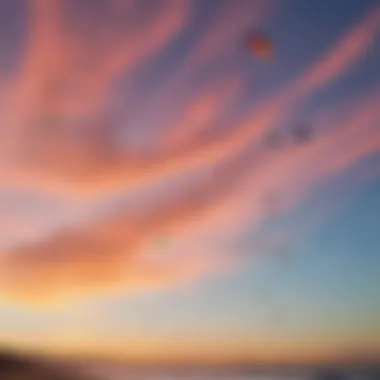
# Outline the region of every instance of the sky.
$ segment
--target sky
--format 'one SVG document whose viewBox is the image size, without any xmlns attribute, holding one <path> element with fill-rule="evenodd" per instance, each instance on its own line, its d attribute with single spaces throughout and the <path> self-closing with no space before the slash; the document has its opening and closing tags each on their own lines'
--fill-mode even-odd
<svg viewBox="0 0 380 380">
<path fill-rule="evenodd" d="M 1 0 L 0 9 L 0 343 L 7 347 L 46 353 L 89 355 L 143 361 L 227 363 L 238 362 L 294 362 L 349 359 L 371 360 L 380 350 L 380 238 L 378 232 L 380 211 L 380 4 L 377 0 L 269 0 Z M 267 60 L 248 47 L 247 38 L 256 33 L 268 37 L 274 58 Z M 309 139 L 297 139 L 294 131 L 301 126 L 310 132 Z"/>
</svg>

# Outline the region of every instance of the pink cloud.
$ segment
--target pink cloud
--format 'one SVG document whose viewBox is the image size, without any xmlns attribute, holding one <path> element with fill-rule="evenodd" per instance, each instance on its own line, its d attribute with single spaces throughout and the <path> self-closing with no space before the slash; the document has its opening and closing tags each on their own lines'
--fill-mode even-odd
<svg viewBox="0 0 380 380">
<path fill-rule="evenodd" d="M 357 162 L 380 149 L 378 93 L 374 92 L 353 102 L 346 102 L 318 117 L 330 120 L 330 128 L 318 131 L 311 141 L 303 144 L 288 143 L 273 151 L 262 149 L 261 140 L 267 133 L 292 115 L 295 106 L 311 95 L 345 75 L 363 58 L 370 44 L 379 33 L 379 7 L 351 29 L 309 69 L 238 120 L 226 132 L 216 128 L 223 111 L 244 92 L 244 77 L 233 72 L 215 83 L 208 81 L 207 91 L 191 90 L 183 95 L 182 112 L 159 139 L 155 152 L 142 157 L 118 148 L 111 142 L 113 124 L 91 123 L 88 127 L 69 125 L 44 127 L 43 123 L 33 121 L 60 106 L 66 113 L 81 114 L 96 119 L 107 104 L 115 81 L 124 76 L 131 76 L 136 68 L 166 49 L 184 29 L 190 17 L 189 1 L 164 2 L 160 12 L 149 14 L 146 21 L 116 38 L 108 27 L 98 31 L 99 46 L 85 47 L 79 37 L 74 44 L 59 21 L 61 12 L 56 3 L 47 0 L 32 2 L 31 36 L 19 73 L 10 87 L 9 116 L 6 125 L 7 144 L 0 153 L 0 180 L 2 186 L 21 187 L 63 196 L 89 200 L 91 196 L 99 196 L 102 200 L 115 192 L 150 185 L 154 182 L 215 167 L 210 177 L 203 176 L 195 190 L 179 193 L 155 208 L 134 214 L 121 209 L 83 225 L 62 228 L 27 246 L 17 245 L 1 254 L 0 293 L 6 297 L 26 299 L 69 297 L 79 292 L 101 291 L 109 288 L 135 291 L 146 288 L 153 289 L 197 279 L 205 273 L 223 268 L 228 261 L 222 255 L 204 251 L 196 245 L 180 259 L 158 264 L 147 255 L 152 241 L 156 236 L 220 236 L 233 235 L 248 223 L 259 226 L 262 220 L 296 206 L 314 189 L 335 175 L 343 172 Z M 173 90 L 182 80 L 182 75 L 195 72 L 228 44 L 234 43 L 240 24 L 230 23 L 226 13 L 211 26 L 205 38 L 195 47 L 186 63 L 165 90 Z M 59 90 L 56 101 L 57 79 L 77 78 L 82 71 L 83 58 L 97 58 L 78 83 L 78 93 L 69 100 Z M 112 2 L 113 17 L 123 10 L 133 12 L 136 3 Z M 243 7 L 234 10 L 245 17 L 247 9 Z M 257 2 L 257 17 L 261 16 L 262 2 Z M 86 138 L 78 138 L 78 132 L 85 131 Z M 274 198 L 268 200 L 268 194 L 275 194 Z"/>
<path fill-rule="evenodd" d="M 40 186 L 71 193 L 84 192 L 87 196 L 91 193 L 104 193 L 125 187 L 138 186 L 170 176 L 214 164 L 236 154 L 250 143 L 257 141 L 271 128 L 291 114 L 292 108 L 297 102 L 340 77 L 361 59 L 368 45 L 379 31 L 377 21 L 379 13 L 377 9 L 367 16 L 341 39 L 339 44 L 326 53 L 314 66 L 278 93 L 265 101 L 229 131 L 216 135 L 213 141 L 206 140 L 201 137 L 195 140 L 191 139 L 183 145 L 180 152 L 164 152 L 155 157 L 139 160 L 128 154 L 123 153 L 111 157 L 98 148 L 86 152 L 81 146 L 76 146 L 67 139 L 66 147 L 62 145 L 65 141 L 64 137 L 57 140 L 62 147 L 56 163 L 52 160 L 43 158 L 43 162 L 51 162 L 51 168 L 41 166 L 38 171 L 29 166 L 30 179 L 22 170 L 18 182 L 24 186 Z M 74 162 L 81 162 L 82 169 L 76 173 L 64 162 L 70 162 L 69 157 L 75 158 Z M 195 124 L 191 127 L 184 125 L 177 127 L 188 130 L 197 129 L 197 120 L 193 120 Z M 17 181 L 17 167 L 12 171 L 14 179 L 9 177 L 9 181 Z M 58 147 L 54 145 L 50 148 L 56 153 Z M 103 171 L 93 170 L 100 165 Z M 48 144 L 44 142 L 44 150 Z M 181 130 L 175 133 L 181 134 Z"/>
<path fill-rule="evenodd" d="M 151 244 L 152 239 L 158 236 L 177 235 L 184 231 L 195 228 L 200 220 L 206 218 L 214 212 L 235 187 L 235 179 L 239 179 L 247 169 L 245 165 L 239 164 L 226 173 L 222 173 L 210 182 L 169 202 L 140 215 L 135 215 L 121 212 L 81 227 L 62 230 L 39 242 L 25 246 L 20 246 L 2 254 L 2 274 L 0 282 L 1 293 L 17 299 L 51 299 L 58 299 L 62 296 L 76 294 L 84 291 L 111 288 L 121 288 L 126 291 L 137 288 L 163 287 L 174 282 L 178 283 L 199 277 L 203 273 L 221 266 L 224 259 L 219 255 L 213 255 L 209 252 L 193 251 L 172 263 L 165 261 L 165 265 L 156 266 L 146 259 L 145 253 Z M 46 287 L 47 282 L 52 286 Z"/>
<path fill-rule="evenodd" d="M 199 254 L 195 251 L 189 252 L 179 260 L 163 261 L 163 265 L 155 266 L 145 254 L 156 236 L 196 236 L 217 235 L 223 231 L 231 237 L 247 223 L 257 222 L 293 207 L 307 196 L 308 192 L 328 178 L 347 169 L 358 160 L 380 149 L 380 134 L 373 129 L 380 117 L 376 99 L 372 103 L 362 104 L 338 125 L 304 145 L 287 145 L 276 153 L 266 153 L 253 165 L 252 158 L 238 161 L 192 192 L 188 192 L 142 214 L 135 215 L 121 212 L 88 225 L 59 232 L 44 240 L 28 247 L 21 247 L 3 255 L 4 261 L 2 266 L 8 275 L 2 277 L 2 292 L 16 297 L 39 298 L 86 291 L 92 291 L 111 288 L 129 290 L 160 287 L 197 278 L 213 268 L 221 268 L 226 262 L 221 252 L 216 255 Z M 264 196 L 271 191 L 276 193 L 280 201 L 279 208 L 267 209 L 263 204 Z M 54 279 L 54 286 L 50 285 L 48 296 L 43 290 Z"/>
</svg>

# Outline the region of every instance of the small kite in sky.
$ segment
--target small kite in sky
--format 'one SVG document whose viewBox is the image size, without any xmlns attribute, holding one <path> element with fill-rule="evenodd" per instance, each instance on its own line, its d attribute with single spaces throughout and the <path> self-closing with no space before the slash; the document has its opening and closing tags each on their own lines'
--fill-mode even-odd
<svg viewBox="0 0 380 380">
<path fill-rule="evenodd" d="M 272 41 L 266 36 L 262 34 L 258 33 L 252 33 L 248 38 L 248 46 L 251 52 L 257 57 L 263 60 L 269 61 L 273 59 L 274 53 L 274 49 Z"/>
<path fill-rule="evenodd" d="M 310 127 L 309 127 L 305 125 L 300 125 L 293 129 L 293 135 L 295 140 L 302 143 L 310 140 L 312 132 Z"/>
</svg>

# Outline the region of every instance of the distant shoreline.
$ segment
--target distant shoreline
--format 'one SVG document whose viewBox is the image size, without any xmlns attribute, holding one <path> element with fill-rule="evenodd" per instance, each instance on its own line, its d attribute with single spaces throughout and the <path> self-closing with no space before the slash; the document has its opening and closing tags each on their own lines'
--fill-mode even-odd
<svg viewBox="0 0 380 380">
<path fill-rule="evenodd" d="M 313 364 L 309 363 L 298 364 L 280 363 L 230 364 L 180 363 L 173 364 L 163 363 L 136 363 L 120 360 L 113 360 L 66 356 L 60 357 L 56 355 L 41 355 L 31 352 L 18 352 L 15 350 L 7 350 L 3 348 L 0 351 L 0 379 L 2 372 L 1 362 L 16 365 L 19 363 L 20 367 L 37 368 L 37 367 L 62 372 L 82 372 L 87 373 L 90 368 L 92 373 L 98 369 L 106 370 L 117 369 L 133 374 L 143 373 L 148 374 L 153 373 L 157 374 L 184 375 L 198 374 L 213 375 L 223 375 L 246 376 L 267 373 L 275 373 L 288 374 L 304 372 L 313 372 L 323 370 L 353 371 L 358 370 L 373 371 L 380 372 L 380 361 L 355 362 L 325 363 Z M 82 380 L 79 376 L 75 380 Z"/>
</svg>

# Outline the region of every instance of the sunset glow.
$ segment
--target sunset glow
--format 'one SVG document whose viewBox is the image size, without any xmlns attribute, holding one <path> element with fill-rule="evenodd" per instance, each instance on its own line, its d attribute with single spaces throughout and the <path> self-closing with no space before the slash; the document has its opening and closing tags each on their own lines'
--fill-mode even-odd
<svg viewBox="0 0 380 380">
<path fill-rule="evenodd" d="M 282 0 L 119 0 L 97 1 L 65 0 L 5 0 L 0 2 L 0 108 L 0 344 L 17 349 L 59 354 L 123 358 L 138 362 L 240 363 L 257 362 L 312 362 L 350 358 L 368 359 L 380 351 L 380 108 L 380 4 L 375 0 L 320 1 Z M 244 43 L 253 31 L 262 31 L 273 46 L 273 58 L 261 59 Z"/>
</svg>

